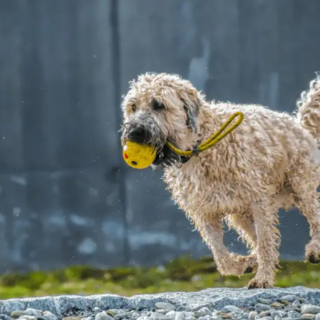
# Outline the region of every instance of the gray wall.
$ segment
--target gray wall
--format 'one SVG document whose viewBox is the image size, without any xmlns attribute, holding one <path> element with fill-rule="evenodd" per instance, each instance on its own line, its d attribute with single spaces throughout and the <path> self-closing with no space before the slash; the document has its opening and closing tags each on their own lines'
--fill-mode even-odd
<svg viewBox="0 0 320 320">
<path fill-rule="evenodd" d="M 306 89 L 320 63 L 320 2 L 316 0 L 204 0 L 200 1 L 182 0 L 151 1 L 147 0 L 0 0 L 0 268 L 1 272 L 13 270 L 50 269 L 73 264 L 88 264 L 100 267 L 134 264 L 153 265 L 160 264 L 182 254 L 191 254 L 198 257 L 209 252 L 182 212 L 172 203 L 158 172 L 132 170 L 124 166 L 121 156 L 118 131 L 121 118 L 119 106 L 121 95 L 126 92 L 128 81 L 146 71 L 178 73 L 189 79 L 211 99 L 228 100 L 240 103 L 262 103 L 273 109 L 291 112 L 301 91 Z M 282 258 L 302 258 L 304 246 L 309 238 L 306 220 L 294 211 L 281 214 L 281 230 L 283 235 Z M 231 232 L 226 236 L 230 249 L 243 252 L 244 248 Z"/>
</svg>

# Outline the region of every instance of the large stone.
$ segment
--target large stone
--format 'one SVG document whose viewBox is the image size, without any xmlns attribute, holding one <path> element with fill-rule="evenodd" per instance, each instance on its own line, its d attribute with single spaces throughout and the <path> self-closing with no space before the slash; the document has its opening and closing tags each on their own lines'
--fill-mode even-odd
<svg viewBox="0 0 320 320">
<path fill-rule="evenodd" d="M 84 311 L 93 310 L 96 306 L 102 310 L 116 309 L 137 310 L 153 310 L 156 305 L 164 309 L 163 303 L 170 304 L 170 308 L 179 308 L 190 311 L 197 311 L 204 307 L 212 311 L 217 310 L 221 310 L 225 307 L 230 305 L 251 310 L 255 307 L 259 298 L 278 300 L 285 295 L 294 295 L 299 299 L 304 298 L 306 302 L 305 308 L 307 314 L 310 312 L 306 305 L 320 305 L 320 290 L 310 289 L 302 287 L 293 287 L 295 288 L 281 289 L 278 288 L 265 290 L 230 289 L 226 288 L 217 288 L 194 292 L 165 293 L 152 295 L 140 295 L 129 298 L 113 295 L 96 295 L 84 297 L 80 296 L 67 296 L 0 300 L 0 314 L 9 314 L 14 311 L 25 310 L 30 307 L 38 310 L 49 311 L 56 315 L 61 316 L 68 314 L 73 310 Z"/>
</svg>

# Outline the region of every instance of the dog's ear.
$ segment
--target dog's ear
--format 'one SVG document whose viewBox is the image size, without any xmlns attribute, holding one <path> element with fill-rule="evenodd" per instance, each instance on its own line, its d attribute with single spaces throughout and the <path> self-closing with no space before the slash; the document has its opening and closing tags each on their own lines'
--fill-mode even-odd
<svg viewBox="0 0 320 320">
<path fill-rule="evenodd" d="M 186 93 L 181 97 L 181 99 L 184 104 L 184 108 L 187 115 L 187 120 L 186 125 L 187 123 L 188 128 L 195 132 L 197 128 L 196 126 L 197 122 L 197 118 L 198 116 L 201 103 L 198 94 L 197 90 L 193 88 Z"/>
</svg>

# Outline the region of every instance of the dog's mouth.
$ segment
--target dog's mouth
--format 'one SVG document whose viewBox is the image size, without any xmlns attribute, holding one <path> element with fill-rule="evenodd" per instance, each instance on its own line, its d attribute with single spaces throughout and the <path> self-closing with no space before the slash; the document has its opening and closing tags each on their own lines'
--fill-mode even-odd
<svg viewBox="0 0 320 320">
<path fill-rule="evenodd" d="M 157 152 L 156 157 L 152 165 L 153 168 L 163 168 L 171 166 L 177 163 L 183 163 L 183 161 L 181 161 L 181 157 L 175 153 L 169 148 L 167 144 L 165 144 L 160 148 L 159 148 Z"/>
</svg>

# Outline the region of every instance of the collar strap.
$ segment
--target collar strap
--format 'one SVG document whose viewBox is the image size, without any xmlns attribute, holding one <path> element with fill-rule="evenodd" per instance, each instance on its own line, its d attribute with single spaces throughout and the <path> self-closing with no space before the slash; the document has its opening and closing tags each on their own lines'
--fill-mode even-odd
<svg viewBox="0 0 320 320">
<path fill-rule="evenodd" d="M 213 146 L 238 127 L 243 120 L 244 116 L 242 112 L 236 112 L 221 126 L 219 130 L 206 140 L 198 146 L 198 143 L 194 146 L 192 150 L 184 151 L 177 148 L 172 144 L 168 141 L 166 142 L 171 151 L 175 153 L 181 157 L 181 162 L 184 163 L 188 161 L 192 156 L 197 155 L 202 152 L 212 147 Z M 239 118 L 233 125 L 226 130 L 226 129 L 230 124 L 237 116 Z M 183 159 L 186 158 L 188 159 Z"/>
</svg>

